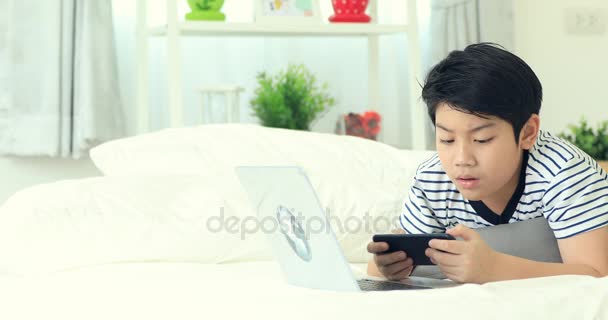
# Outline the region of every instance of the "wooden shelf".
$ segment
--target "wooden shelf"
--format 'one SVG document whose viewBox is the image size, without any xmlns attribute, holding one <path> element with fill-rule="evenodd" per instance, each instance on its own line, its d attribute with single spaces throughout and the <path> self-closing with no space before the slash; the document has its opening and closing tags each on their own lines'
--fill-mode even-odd
<svg viewBox="0 0 608 320">
<path fill-rule="evenodd" d="M 322 24 L 293 24 L 247 23 L 203 22 L 192 22 L 188 21 L 177 24 L 181 35 L 197 36 L 199 35 L 246 36 L 292 36 L 296 35 L 305 36 L 365 36 L 404 33 L 408 31 L 408 25 L 386 25 L 376 24 L 346 23 L 332 24 L 328 23 Z M 167 25 L 164 26 L 149 28 L 148 32 L 150 36 L 167 36 Z"/>
</svg>

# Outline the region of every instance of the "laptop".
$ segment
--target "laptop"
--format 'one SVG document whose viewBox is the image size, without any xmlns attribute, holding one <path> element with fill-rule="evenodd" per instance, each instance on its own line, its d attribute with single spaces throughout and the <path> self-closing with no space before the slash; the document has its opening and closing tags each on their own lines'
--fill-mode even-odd
<svg viewBox="0 0 608 320">
<path fill-rule="evenodd" d="M 375 277 L 356 277 L 346 259 L 333 232 L 316 194 L 304 171 L 298 167 L 237 167 L 236 172 L 242 185 L 248 194 L 252 207 L 257 212 L 259 231 L 267 234 L 268 239 L 286 280 L 291 285 L 315 289 L 338 291 L 367 291 L 424 289 L 448 287 L 458 285 L 452 281 L 411 277 L 398 282 Z"/>
</svg>

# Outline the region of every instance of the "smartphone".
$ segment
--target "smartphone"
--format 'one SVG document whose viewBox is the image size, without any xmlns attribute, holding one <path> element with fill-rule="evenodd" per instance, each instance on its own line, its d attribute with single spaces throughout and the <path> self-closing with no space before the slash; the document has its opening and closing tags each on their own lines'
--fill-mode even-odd
<svg viewBox="0 0 608 320">
<path fill-rule="evenodd" d="M 452 236 L 445 233 L 435 233 L 433 234 L 378 234 L 373 236 L 373 242 L 384 242 L 388 243 L 389 249 L 383 253 L 389 253 L 397 251 L 405 251 L 408 257 L 412 257 L 414 265 L 434 265 L 425 254 L 425 250 L 429 247 L 428 242 L 433 239 L 450 240 L 457 240 Z"/>
</svg>

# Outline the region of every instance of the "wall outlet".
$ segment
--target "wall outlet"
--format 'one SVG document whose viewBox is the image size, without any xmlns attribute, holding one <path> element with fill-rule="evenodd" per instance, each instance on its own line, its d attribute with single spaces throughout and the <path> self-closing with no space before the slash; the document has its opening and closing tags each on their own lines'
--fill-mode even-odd
<svg viewBox="0 0 608 320">
<path fill-rule="evenodd" d="M 606 33 L 607 15 L 605 10 L 601 8 L 583 7 L 571 7 L 564 10 L 565 16 L 565 25 L 567 33 L 575 35 L 601 35 Z"/>
</svg>

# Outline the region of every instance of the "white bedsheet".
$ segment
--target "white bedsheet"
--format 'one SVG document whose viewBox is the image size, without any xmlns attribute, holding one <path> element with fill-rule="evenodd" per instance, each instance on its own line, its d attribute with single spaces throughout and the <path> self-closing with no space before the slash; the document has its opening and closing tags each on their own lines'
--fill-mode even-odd
<svg viewBox="0 0 608 320">
<path fill-rule="evenodd" d="M 583 276 L 565 276 L 494 283 L 485 285 L 465 285 L 454 288 L 414 291 L 368 292 L 341 293 L 290 287 L 284 283 L 277 265 L 272 262 L 254 262 L 217 265 L 185 263 L 138 263 L 106 265 L 80 269 L 37 278 L 19 278 L 0 276 L 0 319 L 265 319 L 305 319 L 309 320 L 332 319 L 435 319 L 608 319 L 608 277 L 600 279 Z"/>
</svg>

